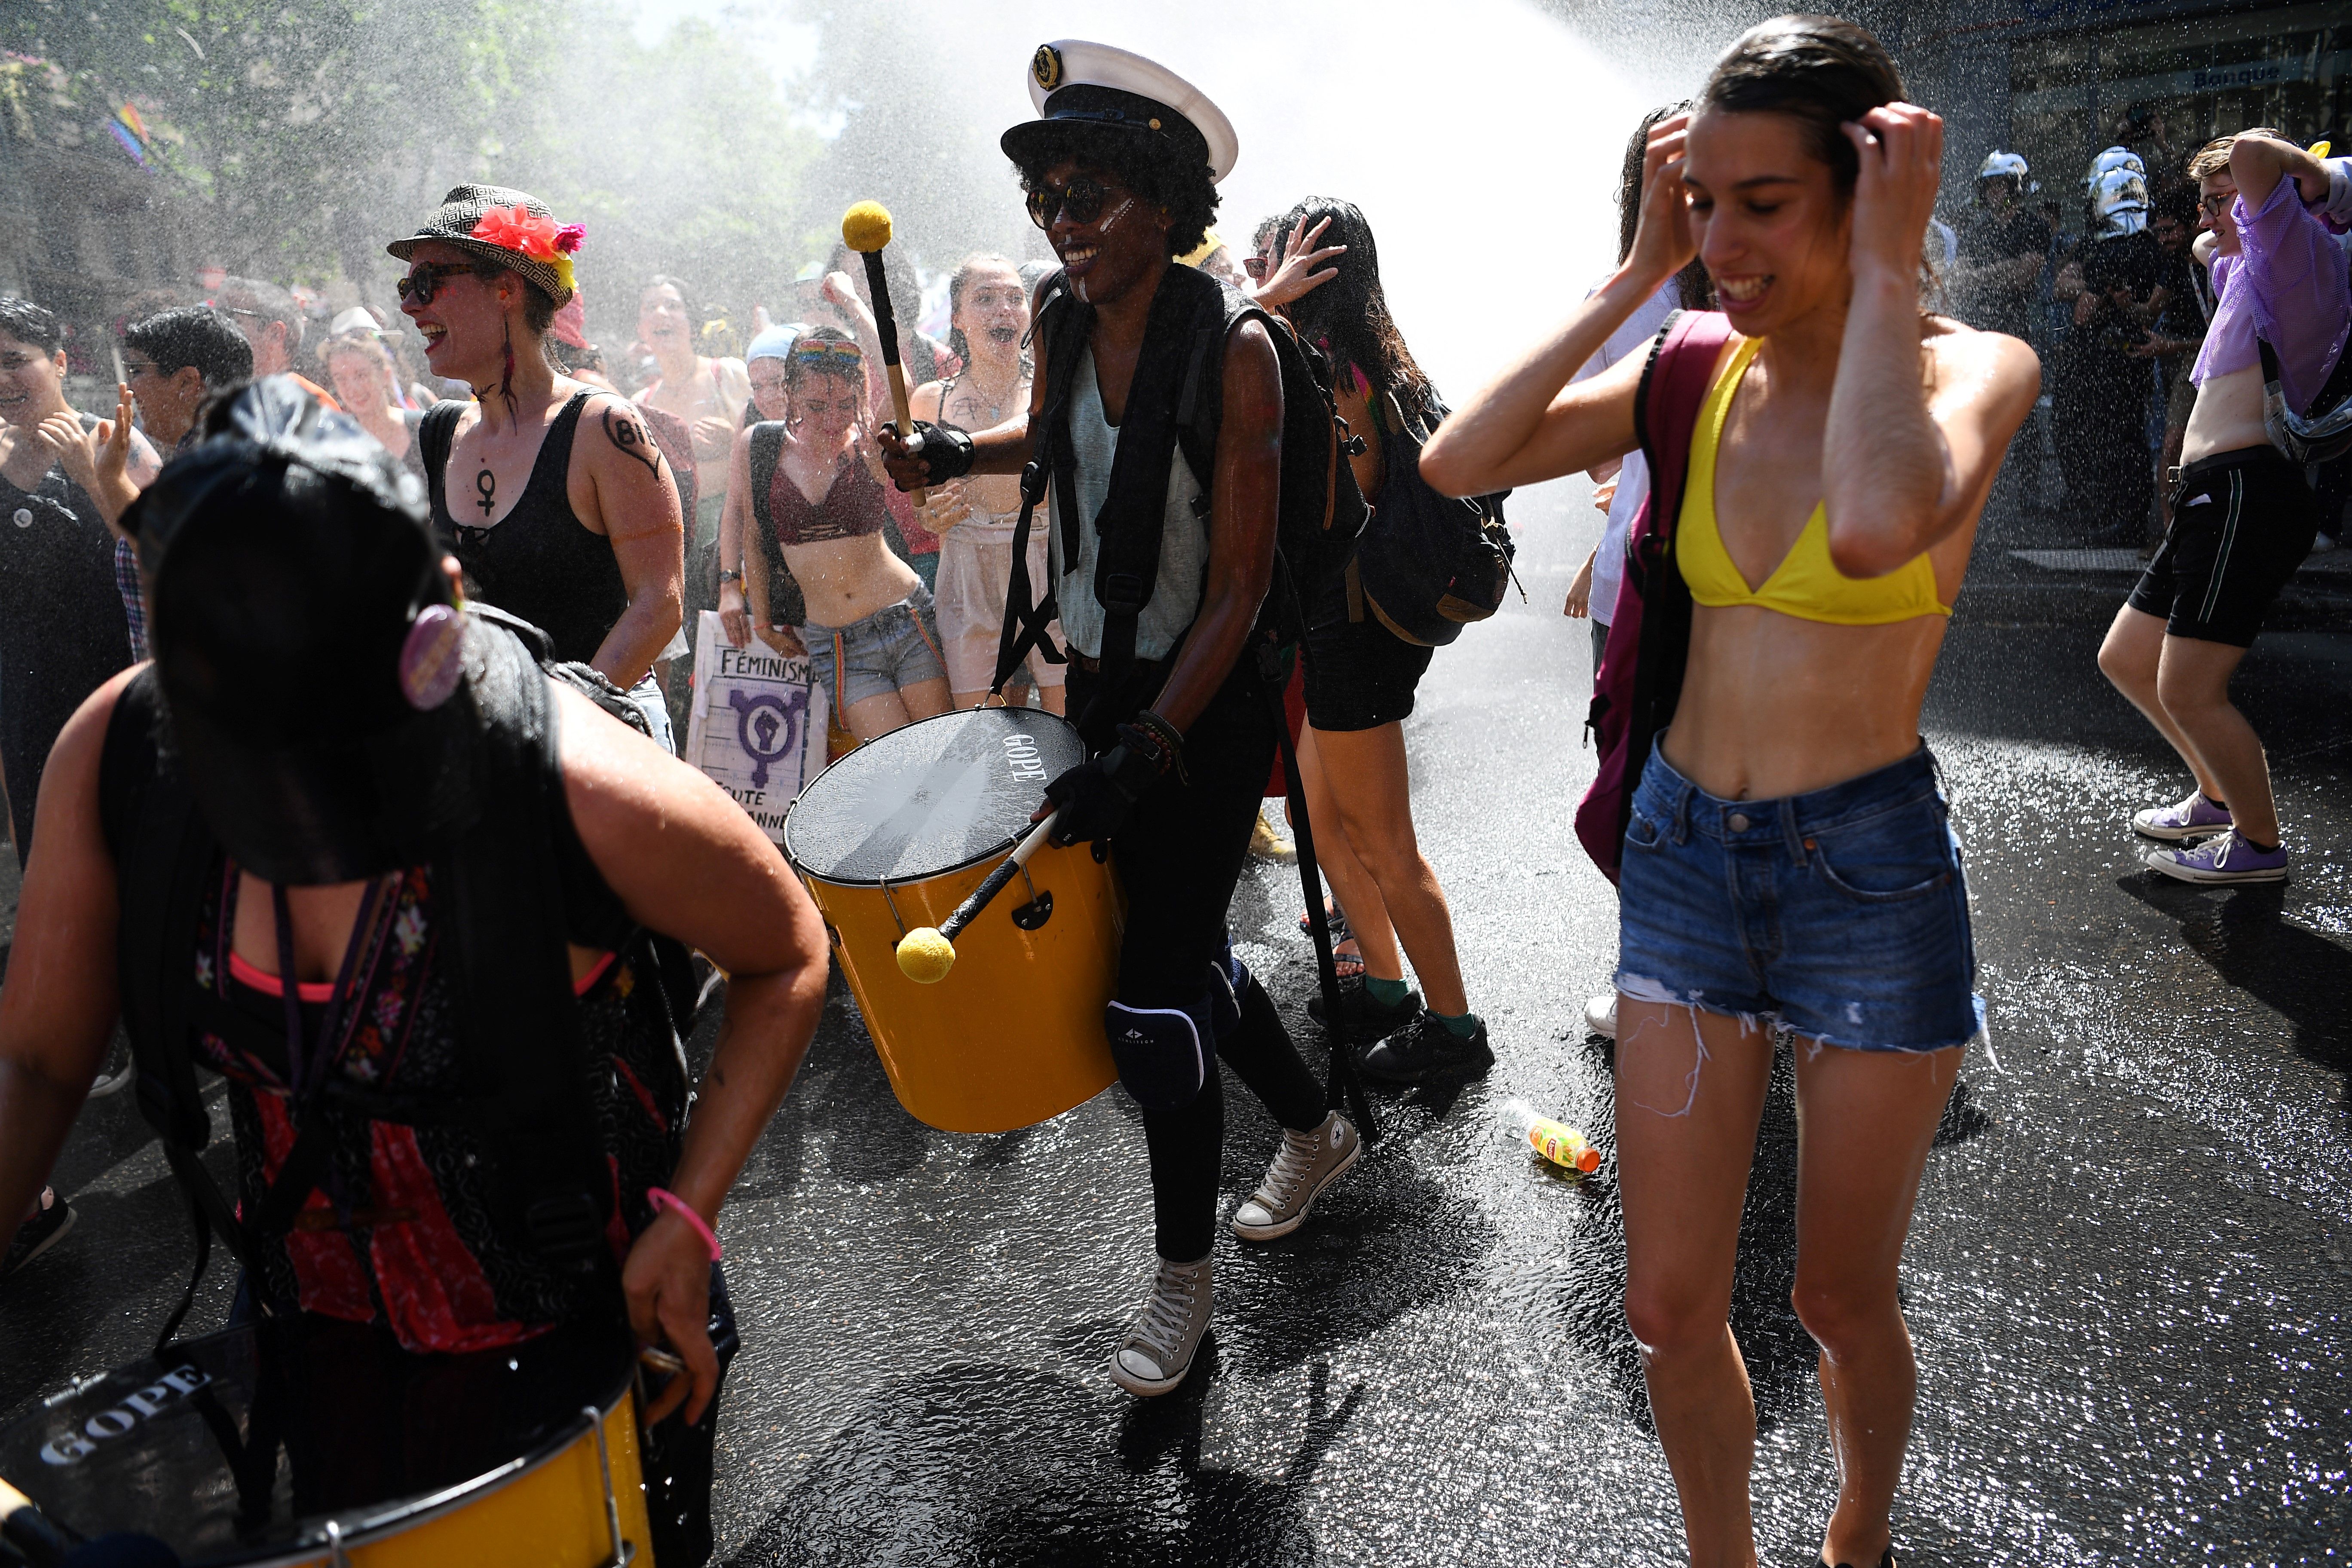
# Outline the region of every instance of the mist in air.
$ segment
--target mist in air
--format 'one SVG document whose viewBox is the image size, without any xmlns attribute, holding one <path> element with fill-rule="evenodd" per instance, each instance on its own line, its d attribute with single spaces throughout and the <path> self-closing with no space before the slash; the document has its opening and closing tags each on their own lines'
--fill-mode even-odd
<svg viewBox="0 0 2352 1568">
<path fill-rule="evenodd" d="M 1042 236 L 1020 237 L 1019 191 L 995 141 L 1005 126 L 1033 115 L 1024 68 L 1036 43 L 1068 36 L 1116 44 L 1168 64 L 1220 103 L 1240 135 L 1241 159 L 1223 186 L 1217 229 L 1242 254 L 1256 224 L 1311 193 L 1355 200 L 1374 224 L 1390 303 L 1420 360 L 1457 399 L 1524 344 L 1538 325 L 1578 299 L 1615 259 L 1617 163 L 1627 133 L 1656 97 L 1694 87 L 1716 47 L 1699 43 L 1645 81 L 1524 0 L 1454 0 L 1447 4 L 1329 0 L 1213 11 L 1165 5 L 919 0 L 892 8 L 889 33 L 875 39 L 904 100 L 859 104 L 850 132 L 859 173 L 884 188 L 902 183 L 892 155 L 919 165 L 950 159 L 961 186 L 952 211 L 902 210 L 899 226 L 933 266 L 940 229 L 1046 256 Z"/>
</svg>

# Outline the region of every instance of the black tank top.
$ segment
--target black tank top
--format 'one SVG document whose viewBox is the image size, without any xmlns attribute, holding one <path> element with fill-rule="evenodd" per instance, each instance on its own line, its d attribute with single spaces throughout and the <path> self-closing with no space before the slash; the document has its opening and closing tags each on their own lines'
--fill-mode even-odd
<svg viewBox="0 0 2352 1568">
<path fill-rule="evenodd" d="M 628 604 L 628 595 L 610 541 L 583 527 L 568 501 L 568 466 L 580 416 L 590 393 L 574 394 L 546 433 L 523 494 L 508 516 L 489 527 L 471 527 L 453 518 L 446 503 L 446 476 L 457 422 L 466 405 L 446 401 L 427 412 L 419 431 L 436 530 L 461 564 L 483 601 L 530 623 L 549 635 L 557 660 L 589 662 Z"/>
</svg>

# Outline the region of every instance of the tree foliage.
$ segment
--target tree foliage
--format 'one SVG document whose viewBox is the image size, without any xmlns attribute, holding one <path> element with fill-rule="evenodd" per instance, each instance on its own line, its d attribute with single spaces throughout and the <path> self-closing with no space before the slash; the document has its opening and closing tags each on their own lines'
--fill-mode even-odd
<svg viewBox="0 0 2352 1568">
<path fill-rule="evenodd" d="M 150 132 L 147 152 L 197 253 L 232 271 L 317 284 L 345 277 L 375 299 L 390 294 L 385 241 L 413 229 L 450 185 L 469 180 L 526 188 L 591 231 L 580 269 L 607 336 L 634 322 L 634 280 L 655 269 L 688 273 L 718 295 L 747 295 L 790 270 L 808 237 L 799 182 L 821 142 L 794 121 L 794 103 L 719 26 L 688 22 L 650 47 L 638 41 L 618 0 L 13 0 L 0 7 L 0 48 L 18 54 L 17 91 L 0 110 L 62 142 L 87 142 L 121 103 L 134 104 Z"/>
</svg>

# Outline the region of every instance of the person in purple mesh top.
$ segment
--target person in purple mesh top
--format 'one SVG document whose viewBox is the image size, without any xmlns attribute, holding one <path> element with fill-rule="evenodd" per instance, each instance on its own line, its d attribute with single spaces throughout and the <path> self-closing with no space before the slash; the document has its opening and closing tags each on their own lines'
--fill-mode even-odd
<svg viewBox="0 0 2352 1568">
<path fill-rule="evenodd" d="M 2228 697 L 2228 685 L 2275 596 L 2310 550 L 2321 519 L 2302 467 L 2273 445 L 2264 423 L 2264 376 L 2256 339 L 2275 349 L 2283 394 L 2294 412 L 2305 412 L 2337 363 L 2352 322 L 2345 256 L 2317 211 L 2330 201 L 2332 169 L 2266 128 L 2211 141 L 2189 162 L 2188 174 L 2200 186 L 2201 218 L 2195 258 L 2209 268 L 2219 303 L 2189 377 L 2197 388 L 2178 468 L 2169 474 L 2173 520 L 2166 538 L 2112 626 L 2098 657 L 2102 670 L 2160 731 L 2193 773 L 2197 788 L 2180 803 L 2139 811 L 2133 821 L 2139 834 L 2177 845 L 2147 853 L 2150 869 L 2193 883 L 2283 881 L 2288 872 L 2262 742 Z"/>
</svg>

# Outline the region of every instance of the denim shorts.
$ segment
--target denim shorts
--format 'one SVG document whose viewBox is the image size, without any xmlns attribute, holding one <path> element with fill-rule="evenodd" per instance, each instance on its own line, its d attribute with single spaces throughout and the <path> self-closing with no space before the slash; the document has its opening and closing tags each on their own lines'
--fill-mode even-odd
<svg viewBox="0 0 2352 1568">
<path fill-rule="evenodd" d="M 1775 1023 L 1825 1044 L 1861 1050 L 1925 1052 L 1969 1043 L 1984 1030 L 1960 850 L 1925 745 L 1906 760 L 1818 791 L 1775 800 L 1721 800 L 1696 787 L 1654 750 L 1633 800 L 1621 873 L 1621 954 L 1616 987 L 1633 1000 L 1673 1003 Z"/>
<path fill-rule="evenodd" d="M 946 669 L 940 652 L 930 593 L 920 584 L 906 598 L 845 627 L 833 628 L 812 623 L 798 629 L 814 673 L 838 709 L 844 710 L 868 698 L 891 693 L 930 680 L 946 680 Z"/>
</svg>

